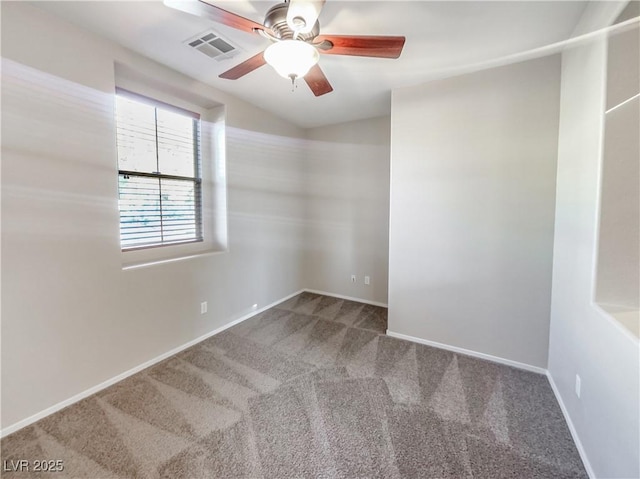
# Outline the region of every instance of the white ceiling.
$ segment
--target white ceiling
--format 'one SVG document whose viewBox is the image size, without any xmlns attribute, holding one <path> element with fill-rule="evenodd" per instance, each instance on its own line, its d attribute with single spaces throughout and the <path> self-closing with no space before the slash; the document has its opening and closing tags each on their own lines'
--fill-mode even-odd
<svg viewBox="0 0 640 479">
<path fill-rule="evenodd" d="M 319 63 L 334 88 L 333 92 L 316 98 L 302 81 L 293 93 L 290 84 L 267 65 L 235 81 L 220 79 L 218 75 L 268 46 L 269 42 L 261 37 L 236 30 L 170 8 L 157 1 L 128 1 L 35 2 L 36 6 L 110 39 L 187 75 L 247 101 L 303 127 L 311 127 L 389 114 L 391 90 L 454 74 L 502 57 L 519 53 L 568 39 L 586 4 L 582 1 L 477 1 L 469 2 L 447 1 L 355 1 L 327 0 L 320 17 L 321 32 L 327 34 L 404 35 L 406 42 L 401 58 L 395 60 L 323 55 Z M 187 46 L 184 41 L 212 28 L 242 49 L 235 58 L 218 62 Z M 216 5 L 261 23 L 267 10 L 278 1 L 234 0 L 212 1 Z"/>
</svg>

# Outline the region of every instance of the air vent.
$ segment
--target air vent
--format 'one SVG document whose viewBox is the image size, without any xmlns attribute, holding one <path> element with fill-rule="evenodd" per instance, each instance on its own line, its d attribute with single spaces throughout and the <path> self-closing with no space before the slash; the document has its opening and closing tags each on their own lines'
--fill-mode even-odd
<svg viewBox="0 0 640 479">
<path fill-rule="evenodd" d="M 195 49 L 213 59 L 220 61 L 231 58 L 237 54 L 240 50 L 237 46 L 234 45 L 226 39 L 222 38 L 217 32 L 211 31 L 207 31 L 189 39 L 184 42 L 187 46 Z"/>
</svg>

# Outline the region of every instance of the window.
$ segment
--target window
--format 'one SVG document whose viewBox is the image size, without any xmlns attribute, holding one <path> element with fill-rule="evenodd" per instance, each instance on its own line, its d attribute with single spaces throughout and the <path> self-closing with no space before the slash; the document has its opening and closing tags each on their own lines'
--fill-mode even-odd
<svg viewBox="0 0 640 479">
<path fill-rule="evenodd" d="M 202 241 L 202 181 L 200 157 L 200 118 L 198 114 L 119 89 L 116 95 L 116 122 L 119 181 L 120 234 L 122 251 L 137 249 Z"/>
</svg>

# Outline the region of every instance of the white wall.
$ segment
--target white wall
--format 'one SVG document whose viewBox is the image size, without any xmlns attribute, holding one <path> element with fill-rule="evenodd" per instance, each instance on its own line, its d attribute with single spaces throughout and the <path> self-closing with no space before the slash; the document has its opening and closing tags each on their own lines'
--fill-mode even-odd
<svg viewBox="0 0 640 479">
<path fill-rule="evenodd" d="M 389 187 L 390 118 L 381 118 L 304 131 L 254 107 L 60 21 L 31 6 L 2 2 L 2 386 L 2 428 L 6 427 L 248 313 L 252 304 L 264 305 L 305 287 L 387 303 L 387 222 Z M 542 367 L 546 365 L 555 182 L 555 148 L 558 126 L 558 60 L 548 58 L 396 91 L 393 96 L 390 330 Z M 592 304 L 604 94 L 605 46 L 591 45 L 563 54 L 562 91 L 549 370 L 597 477 L 638 477 L 638 342 Z M 156 80 L 157 87 L 205 109 L 226 104 L 229 226 L 229 252 L 133 270 L 123 270 L 118 235 L 117 189 L 113 115 L 114 61 Z M 582 400 L 572 394 L 576 372 L 582 376 Z M 207 299 L 210 313 L 200 316 L 198 303 Z M 364 274 L 371 274 L 372 286 L 362 284 Z M 359 275 L 356 285 L 349 282 L 351 273 Z"/>
<path fill-rule="evenodd" d="M 2 428 L 9 426 L 248 313 L 255 302 L 261 307 L 304 287 L 302 269 L 304 230 L 304 131 L 280 119 L 92 35 L 26 4 L 2 2 L 2 332 Z M 115 61 L 156 80 L 157 85 L 205 108 L 224 103 L 227 113 L 227 160 L 229 223 L 229 252 L 131 270 L 122 270 L 117 201 L 117 174 L 113 106 Z M 209 313 L 200 316 L 200 301 L 209 301 Z"/>
<path fill-rule="evenodd" d="M 67 23 L 30 5 L 2 2 L 2 12 L 2 408 L 1 427 L 6 428 L 248 313 L 301 289 L 310 288 L 386 304 L 387 300 L 389 153 L 389 117 L 303 131 L 281 119 Z M 135 269 L 122 269 L 128 261 L 120 252 L 113 96 L 115 83 L 144 85 L 150 95 L 212 116 L 224 105 L 226 116 L 226 160 L 229 251 Z M 208 314 L 200 315 L 200 301 L 208 301 Z M 371 286 L 363 285 L 364 274 L 371 276 Z M 348 280 L 352 273 L 359 275 L 357 284 Z"/>
<path fill-rule="evenodd" d="M 387 304 L 388 270 L 389 165 L 390 145 L 390 117 L 382 117 L 307 130 L 308 147 L 305 165 L 306 190 L 308 195 L 306 214 L 308 224 L 306 244 L 305 283 L 308 288 Z M 370 285 L 364 285 L 364 276 L 370 276 Z M 357 275 L 356 283 L 351 283 L 351 274 Z"/>
<path fill-rule="evenodd" d="M 638 136 L 640 128 L 640 27 L 629 30 L 608 37 L 605 129 L 601 178 L 600 219 L 599 229 L 596 300 L 610 310 L 614 308 L 621 310 L 635 310 L 635 332 L 640 335 L 640 327 L 637 312 L 640 308 L 640 144 Z M 640 2 L 633 2 L 621 13 L 622 18 L 635 17 L 640 14 Z"/>
<path fill-rule="evenodd" d="M 389 331 L 543 368 L 547 365 L 558 122 L 560 56 L 553 56 L 394 91 L 392 96 Z"/>
<path fill-rule="evenodd" d="M 577 434 L 587 460 L 587 465 L 598 478 L 640 478 L 639 453 L 640 358 L 638 340 L 594 304 L 600 180 L 601 171 L 607 60 L 606 39 L 596 42 L 565 51 L 562 56 L 561 108 L 557 182 L 553 280 L 549 357 L 549 372 Z M 588 6 L 577 31 L 606 26 L 615 18 L 616 4 L 605 2 Z M 577 397 L 574 392 L 576 373 L 581 377 L 581 398 Z"/>
</svg>

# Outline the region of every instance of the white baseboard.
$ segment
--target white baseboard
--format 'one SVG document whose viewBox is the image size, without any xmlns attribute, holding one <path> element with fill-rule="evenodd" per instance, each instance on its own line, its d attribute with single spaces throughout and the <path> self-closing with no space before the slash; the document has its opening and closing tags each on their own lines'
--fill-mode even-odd
<svg viewBox="0 0 640 479">
<path fill-rule="evenodd" d="M 343 299 L 372 305 L 386 308 L 389 306 L 385 303 L 382 303 L 363 299 L 359 298 L 342 295 L 323 291 L 310 289 L 304 289 L 305 293 L 306 292 Z"/>
<path fill-rule="evenodd" d="M 259 309 L 246 314 L 216 329 L 124 372 L 35 414 L 0 430 L 0 437 L 4 437 L 62 409 L 90 396 L 116 383 L 188 348 L 193 346 L 206 339 L 234 326 L 303 292 L 319 294 L 383 307 L 387 307 L 387 304 L 310 289 L 304 289 L 291 294 Z M 590 478 L 595 479 L 596 477 L 574 426 L 551 374 L 546 369 L 482 353 L 402 334 L 387 330 L 387 335 L 393 337 L 410 341 L 506 365 L 546 375 L 564 416 L 585 468 Z"/>
<path fill-rule="evenodd" d="M 547 370 L 543 368 L 491 355 L 446 344 L 397 333 L 387 330 L 386 334 L 389 336 L 441 349 L 498 363 L 533 372 L 546 375 L 547 374 Z"/>
<path fill-rule="evenodd" d="M 596 479 L 596 475 L 592 468 L 585 450 L 582 444 L 557 387 L 549 371 L 546 369 L 511 360 L 490 355 L 445 344 L 397 333 L 387 330 L 387 335 L 393 337 L 410 341 L 478 358 L 487 360 L 498 363 L 533 372 L 546 375 L 556 399 L 560 407 L 586 471 L 590 479 Z"/>
<path fill-rule="evenodd" d="M 553 378 L 550 372 L 547 370 L 547 377 L 557 401 L 560 406 L 562 412 L 582 461 L 586 471 L 590 479 L 596 479 L 596 475 L 593 470 L 577 432 L 562 398 Z"/>
<path fill-rule="evenodd" d="M 90 396 L 120 381 L 188 348 L 197 344 L 202 341 L 246 320 L 303 292 L 303 290 L 300 290 L 261 308 L 257 309 L 197 338 L 160 355 L 103 382 L 39 412 L 29 417 L 4 428 L 0 432 L 0 437 L 4 437 L 62 409 Z"/>
</svg>

